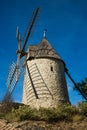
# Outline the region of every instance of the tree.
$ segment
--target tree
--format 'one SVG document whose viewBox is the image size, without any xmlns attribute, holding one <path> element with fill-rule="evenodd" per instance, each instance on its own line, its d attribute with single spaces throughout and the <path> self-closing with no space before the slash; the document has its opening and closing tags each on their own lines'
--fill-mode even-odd
<svg viewBox="0 0 87 130">
<path fill-rule="evenodd" d="M 81 82 L 77 83 L 77 85 L 81 91 L 85 96 L 87 98 L 87 78 L 86 78 L 80 82 Z M 76 89 L 79 92 L 78 89 Z M 80 94 L 80 93 L 79 93 Z"/>
</svg>

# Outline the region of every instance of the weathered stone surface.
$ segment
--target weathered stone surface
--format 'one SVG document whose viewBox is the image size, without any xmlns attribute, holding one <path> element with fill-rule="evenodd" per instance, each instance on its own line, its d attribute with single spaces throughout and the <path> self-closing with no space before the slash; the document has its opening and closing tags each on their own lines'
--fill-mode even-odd
<svg viewBox="0 0 87 130">
<path fill-rule="evenodd" d="M 54 107 L 58 106 L 59 102 L 68 102 L 69 100 L 67 90 L 65 77 L 64 70 L 64 65 L 62 61 L 52 58 L 40 58 L 38 59 L 34 59 L 27 62 L 31 75 L 32 80 L 34 84 L 34 86 L 38 95 L 38 98 L 40 99 L 36 99 L 35 94 L 32 88 L 31 82 L 28 75 L 27 68 L 26 71 L 24 85 L 23 99 L 23 103 L 26 104 L 30 105 L 32 107 L 37 107 L 35 108 L 44 107 Z"/>
<path fill-rule="evenodd" d="M 28 68 L 26 67 L 25 79 L 24 80 L 23 97 L 23 103 L 31 106 L 32 107 L 37 107 L 35 108 L 43 107 L 47 108 L 48 107 L 57 107 L 59 103 L 68 102 L 69 102 L 69 100 L 66 83 L 65 76 L 65 65 L 61 58 L 58 56 L 57 56 L 56 52 L 53 56 L 52 52 L 55 52 L 52 48 L 47 41 L 47 40 L 44 39 L 42 43 L 37 47 L 34 46 L 34 48 L 31 47 L 30 49 L 35 51 L 35 49 L 42 49 L 40 50 L 40 54 L 36 57 L 32 55 L 30 50 L 30 57 L 27 62 Z M 48 55 L 47 54 L 44 50 L 44 53 L 41 52 L 41 50 L 46 49 L 47 49 L 48 45 L 50 49 L 51 50 L 48 52 L 52 54 Z M 43 55 L 46 54 L 46 56 Z M 33 58 L 31 57 L 33 56 Z M 44 46 L 45 45 L 47 46 Z M 36 52 L 35 53 L 36 55 Z"/>
</svg>

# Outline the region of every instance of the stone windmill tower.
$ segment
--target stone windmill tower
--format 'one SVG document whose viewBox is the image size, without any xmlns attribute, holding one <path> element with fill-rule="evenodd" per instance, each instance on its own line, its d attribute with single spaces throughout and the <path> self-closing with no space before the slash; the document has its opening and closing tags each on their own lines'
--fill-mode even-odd
<svg viewBox="0 0 87 130">
<path fill-rule="evenodd" d="M 75 82 L 71 76 L 66 68 L 65 63 L 55 51 L 52 47 L 51 45 L 46 38 L 45 33 L 44 31 L 44 36 L 41 42 L 37 46 L 31 45 L 30 44 L 27 53 L 25 48 L 29 38 L 31 35 L 37 20 L 38 15 L 40 11 L 40 8 L 36 8 L 33 12 L 28 25 L 24 34 L 21 38 L 20 33 L 20 32 L 18 28 L 17 29 L 17 35 L 16 35 L 18 42 L 18 50 L 16 51 L 17 53 L 17 59 L 16 63 L 14 62 L 10 65 L 7 78 L 7 83 L 8 89 L 3 99 L 3 101 L 7 101 L 5 100 L 10 99 L 19 80 L 22 72 L 21 68 L 23 64 L 20 62 L 23 57 L 26 57 L 24 58 L 25 68 L 25 74 L 24 79 L 23 94 L 22 103 L 29 105 L 32 107 L 37 107 L 35 108 L 44 107 L 56 107 L 61 103 L 65 103 L 69 102 L 69 98 L 68 95 L 66 82 L 65 77 L 65 71 L 66 73 L 74 85 L 77 90 L 78 90 L 85 100 L 87 100 L 87 98 L 84 93 Z"/>
<path fill-rule="evenodd" d="M 23 98 L 22 102 L 27 105 L 30 105 L 30 107 L 34 107 L 36 108 L 43 107 L 47 108 L 48 107 L 57 107 L 58 105 L 58 104 L 62 103 L 66 102 L 65 103 L 69 102 L 69 98 L 68 95 L 66 82 L 65 77 L 65 64 L 63 60 L 60 57 L 55 51 L 52 47 L 50 43 L 48 41 L 45 36 L 44 37 L 40 43 L 40 44 L 36 46 L 32 45 L 29 46 L 27 56 L 27 62 L 25 76 L 24 81 L 23 94 Z"/>
</svg>

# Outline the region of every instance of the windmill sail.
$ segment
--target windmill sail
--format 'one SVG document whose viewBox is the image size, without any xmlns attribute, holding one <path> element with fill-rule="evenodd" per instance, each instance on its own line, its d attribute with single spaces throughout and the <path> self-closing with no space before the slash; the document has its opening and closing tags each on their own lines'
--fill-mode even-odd
<svg viewBox="0 0 87 130">
<path fill-rule="evenodd" d="M 28 26 L 27 29 L 24 34 L 23 39 L 20 37 L 20 35 L 18 27 L 17 26 L 17 31 L 16 36 L 18 40 L 18 45 L 17 56 L 18 54 L 17 59 L 17 63 L 16 64 L 14 63 L 11 64 L 8 75 L 7 80 L 8 91 L 7 92 L 5 96 L 5 97 L 8 96 L 10 97 L 12 94 L 14 90 L 19 79 L 21 74 L 20 67 L 20 61 L 23 56 L 26 56 L 25 47 L 27 43 L 28 39 L 30 36 L 34 28 L 36 20 L 40 10 L 40 8 L 36 8 L 34 12 L 33 11 L 33 15 L 32 15 Z M 23 48 L 22 46 L 23 43 Z"/>
<path fill-rule="evenodd" d="M 40 11 L 40 8 L 36 8 L 38 9 L 35 9 L 32 15 L 31 20 L 28 27 L 27 28 L 27 29 L 24 36 L 26 36 L 24 38 L 24 42 L 22 50 L 23 52 L 25 49 L 25 47 L 29 37 L 30 37 L 31 33 L 32 32 L 36 22 L 36 20 Z"/>
<path fill-rule="evenodd" d="M 71 76 L 68 71 L 68 69 L 65 70 L 65 71 L 68 76 L 74 85 L 77 90 L 78 90 L 85 100 L 87 100 L 87 98 L 84 94 L 76 83 Z"/>
<path fill-rule="evenodd" d="M 17 71 L 17 64 L 16 64 L 13 62 L 9 68 L 8 76 L 7 77 L 7 81 L 6 79 L 7 83 L 8 89 L 3 99 L 3 102 L 7 102 L 11 100 L 11 97 L 13 92 L 20 77 L 21 73 L 20 69 Z M 19 75 L 17 79 L 16 77 L 17 73 L 16 75 L 17 72 L 18 74 Z"/>
<path fill-rule="evenodd" d="M 21 45 L 22 47 L 20 36 L 19 29 L 17 27 L 17 35 L 18 43 L 18 47 L 17 56 L 18 54 L 17 59 L 17 63 L 16 67 L 17 65 L 16 72 L 16 78 L 18 81 L 19 75 L 19 71 L 18 73 L 20 65 L 21 52 Z"/>
</svg>

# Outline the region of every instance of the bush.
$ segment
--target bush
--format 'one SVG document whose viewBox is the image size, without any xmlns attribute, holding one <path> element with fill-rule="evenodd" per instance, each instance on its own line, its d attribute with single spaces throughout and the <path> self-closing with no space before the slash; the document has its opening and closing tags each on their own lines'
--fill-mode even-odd
<svg viewBox="0 0 87 130">
<path fill-rule="evenodd" d="M 33 110 L 30 108 L 28 107 L 30 106 L 24 106 L 26 105 L 22 106 L 19 106 L 19 109 L 14 109 L 13 107 L 12 112 L 12 114 L 16 116 L 17 117 L 18 115 L 19 119 L 20 120 L 31 119 Z"/>
<path fill-rule="evenodd" d="M 21 104 L 22 106 L 22 104 L 10 102 L 3 102 L 0 106 L 0 112 L 3 113 L 7 113 L 11 112 L 13 108 L 16 109 L 18 109 Z"/>
<path fill-rule="evenodd" d="M 79 112 L 81 115 L 87 116 L 87 102 L 83 102 L 78 104 Z"/>
<path fill-rule="evenodd" d="M 2 105 L 0 107 L 0 112 L 2 113 L 6 113 L 11 112 L 12 108 L 12 103 L 10 102 L 5 102 L 7 103 L 2 103 Z"/>
<path fill-rule="evenodd" d="M 55 121 L 66 120 L 70 120 L 72 119 L 72 115 L 77 113 L 77 111 L 75 107 L 74 106 L 66 105 L 62 105 L 64 106 L 60 106 L 57 108 L 46 108 L 48 109 L 44 108 L 40 108 L 39 110 L 35 109 L 32 109 L 28 106 L 23 106 L 19 107 L 20 108 L 16 110 L 14 109 L 13 108 L 12 113 L 14 113 L 16 117 L 19 116 L 19 119 L 22 120 L 29 119 L 34 120 L 38 120 L 51 121 Z"/>
<path fill-rule="evenodd" d="M 5 113 L 0 113 L 0 118 L 7 119 L 5 120 L 12 121 L 17 121 L 30 120 L 34 120 L 38 121 L 37 120 L 50 122 L 63 121 L 69 121 L 78 120 L 82 119 L 83 114 L 85 116 L 87 116 L 87 103 L 81 103 L 77 106 L 79 107 L 76 107 L 68 104 L 64 105 L 61 105 L 56 108 L 41 108 L 38 110 L 34 108 L 33 109 L 28 106 L 24 105 L 20 105 L 16 106 L 15 105 L 7 104 L 8 105 L 4 104 L 2 105 L 3 110 L 1 110 Z M 11 105 L 10 109 L 8 109 L 9 105 Z M 82 117 L 77 117 L 80 115 Z M 6 107 L 6 111 L 5 109 Z M 7 110 L 7 114 L 6 112 Z"/>
</svg>

